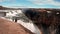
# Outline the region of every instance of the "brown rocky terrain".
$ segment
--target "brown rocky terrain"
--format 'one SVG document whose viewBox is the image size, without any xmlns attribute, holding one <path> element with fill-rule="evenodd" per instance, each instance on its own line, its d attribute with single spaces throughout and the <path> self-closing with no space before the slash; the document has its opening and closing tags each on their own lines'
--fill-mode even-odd
<svg viewBox="0 0 60 34">
<path fill-rule="evenodd" d="M 34 34 L 32 32 L 20 24 L 18 24 L 14 22 L 4 19 L 0 18 L 0 34 Z"/>
<path fill-rule="evenodd" d="M 30 9 L 26 10 L 25 12 L 23 12 L 32 22 L 33 23 L 40 29 L 41 33 L 42 34 L 60 34 L 60 9 Z"/>
</svg>

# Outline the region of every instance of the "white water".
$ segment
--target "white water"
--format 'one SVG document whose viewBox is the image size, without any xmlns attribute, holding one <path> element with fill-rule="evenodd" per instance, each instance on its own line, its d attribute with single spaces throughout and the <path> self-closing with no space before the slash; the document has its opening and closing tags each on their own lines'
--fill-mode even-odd
<svg viewBox="0 0 60 34">
<path fill-rule="evenodd" d="M 33 32 L 33 33 L 38 34 L 40 34 L 40 32 L 37 26 L 32 23 L 24 23 L 23 21 L 19 20 L 16 22 L 22 25 Z M 14 11 L 13 10 L 13 14 L 9 12 L 9 14 L 8 12 L 6 16 L 8 17 L 11 16 L 17 16 L 15 14 L 21 13 L 23 12 L 19 11 L 17 13 Z M 11 21 L 13 20 L 9 19 L 7 19 Z M 4 17 L 1 18 L 6 19 Z"/>
<path fill-rule="evenodd" d="M 23 25 L 25 27 L 30 30 L 34 33 L 36 34 L 40 34 L 40 32 L 37 26 L 32 23 L 24 23 L 23 21 L 19 20 L 18 19 L 18 23 Z"/>
</svg>

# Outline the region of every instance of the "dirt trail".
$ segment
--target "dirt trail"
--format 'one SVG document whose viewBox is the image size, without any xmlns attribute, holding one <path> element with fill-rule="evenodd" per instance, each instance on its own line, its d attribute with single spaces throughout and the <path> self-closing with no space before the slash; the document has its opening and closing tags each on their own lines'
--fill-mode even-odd
<svg viewBox="0 0 60 34">
<path fill-rule="evenodd" d="M 0 18 L 0 34 L 34 34 L 32 32 L 20 24 L 18 24 L 14 22 L 4 19 Z"/>
</svg>

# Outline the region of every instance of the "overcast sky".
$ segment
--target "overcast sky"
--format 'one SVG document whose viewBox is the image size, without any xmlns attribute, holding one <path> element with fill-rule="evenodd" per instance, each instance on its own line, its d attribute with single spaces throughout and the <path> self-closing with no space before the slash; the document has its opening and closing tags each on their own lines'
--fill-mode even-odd
<svg viewBox="0 0 60 34">
<path fill-rule="evenodd" d="M 36 8 L 60 8 L 60 0 L 0 0 L 0 5 L 2 6 L 11 7 L 15 7 L 19 8 L 20 7 L 24 7 L 29 8 L 27 7 Z"/>
</svg>

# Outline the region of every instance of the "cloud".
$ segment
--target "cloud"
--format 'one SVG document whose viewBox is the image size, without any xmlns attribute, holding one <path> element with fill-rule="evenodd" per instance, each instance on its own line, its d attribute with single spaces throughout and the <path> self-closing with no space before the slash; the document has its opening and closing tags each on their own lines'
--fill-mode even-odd
<svg viewBox="0 0 60 34">
<path fill-rule="evenodd" d="M 14 0 L 0 0 L 0 2 L 7 2 L 5 1 L 9 2 L 16 1 Z"/>
<path fill-rule="evenodd" d="M 20 6 L 5 6 L 3 7 L 15 8 L 32 8 L 28 6 L 22 6 L 24 5 Z"/>
<path fill-rule="evenodd" d="M 33 4 L 40 5 L 51 5 L 60 7 L 60 2 L 57 2 L 53 0 L 26 0 L 32 2 Z"/>
<path fill-rule="evenodd" d="M 0 0 L 0 2 L 11 1 L 9 0 Z"/>
</svg>

